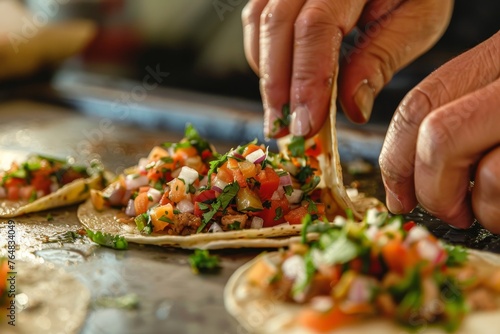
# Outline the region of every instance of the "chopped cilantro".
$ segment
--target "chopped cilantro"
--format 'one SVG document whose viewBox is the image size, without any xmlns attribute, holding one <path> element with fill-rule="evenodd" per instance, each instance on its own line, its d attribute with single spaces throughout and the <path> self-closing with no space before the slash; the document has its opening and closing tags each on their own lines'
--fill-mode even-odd
<svg viewBox="0 0 500 334">
<path fill-rule="evenodd" d="M 290 124 L 290 108 L 289 104 L 284 104 L 282 107 L 282 117 L 275 120 L 273 124 L 273 128 L 272 130 L 273 134 L 276 134 L 279 130 L 283 128 L 287 128 Z"/>
<path fill-rule="evenodd" d="M 231 230 L 240 230 L 242 229 L 241 224 L 241 222 L 237 221 L 236 221 L 232 223 L 227 225 L 228 229 Z"/>
<path fill-rule="evenodd" d="M 305 141 L 304 137 L 298 136 L 293 136 L 289 145 L 288 144 L 288 149 L 291 156 L 296 157 L 303 157 L 305 154 Z"/>
<path fill-rule="evenodd" d="M 274 221 L 276 221 L 280 220 L 283 216 L 283 212 L 281 207 L 277 207 L 275 210 L 275 214 Z"/>
<path fill-rule="evenodd" d="M 443 243 L 443 246 L 446 251 L 448 255 L 446 262 L 446 265 L 450 267 L 463 265 L 467 260 L 468 255 L 467 251 L 464 247 L 457 245 L 453 245 L 445 243 Z"/>
<path fill-rule="evenodd" d="M 169 218 L 165 215 L 163 215 L 158 219 L 161 221 L 166 222 L 170 224 L 172 224 L 175 222 L 171 221 L 173 220 Z"/>
<path fill-rule="evenodd" d="M 220 268 L 220 260 L 218 256 L 210 255 L 209 250 L 204 250 L 196 249 L 193 254 L 189 256 L 189 262 L 191 266 L 192 271 L 196 274 L 203 273 L 212 273 L 217 272 Z"/>
<path fill-rule="evenodd" d="M 200 233 L 210 221 L 216 213 L 220 210 L 224 211 L 237 194 L 240 188 L 238 182 L 233 183 L 229 184 L 224 188 L 222 193 L 218 196 L 215 202 L 211 206 L 211 210 L 203 214 L 203 222 L 199 228 L 198 227 L 197 233 Z"/>
<path fill-rule="evenodd" d="M 210 168 L 207 174 L 208 175 L 207 186 L 209 189 L 211 186 L 211 175 L 216 172 L 216 170 L 226 162 L 228 158 L 228 154 L 227 153 L 210 162 Z"/>
<path fill-rule="evenodd" d="M 283 187 L 286 195 L 290 196 L 290 194 L 291 196 L 294 190 L 292 186 L 290 185 L 285 186 Z"/>
<path fill-rule="evenodd" d="M 103 233 L 99 231 L 95 232 L 91 231 L 92 230 L 86 229 L 87 235 L 93 242 L 103 246 L 108 247 L 119 250 L 126 250 L 128 247 L 128 243 L 124 237 L 107 233 Z"/>
</svg>

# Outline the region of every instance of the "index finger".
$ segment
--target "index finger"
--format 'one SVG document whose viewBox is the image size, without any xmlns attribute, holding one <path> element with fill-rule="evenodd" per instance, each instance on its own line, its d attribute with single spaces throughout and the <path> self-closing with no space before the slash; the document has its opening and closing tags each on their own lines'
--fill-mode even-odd
<svg viewBox="0 0 500 334">
<path fill-rule="evenodd" d="M 417 201 L 415 194 L 414 178 L 416 146 L 419 128 L 424 119 L 434 110 L 470 92 L 478 89 L 495 80 L 500 74 L 500 61 L 495 56 L 495 45 L 500 39 L 500 32 L 493 37 L 444 65 L 425 79 L 406 95 L 398 107 L 389 127 L 379 160 L 386 193 L 386 202 L 390 211 L 394 213 L 410 212 L 416 205 Z"/>
</svg>

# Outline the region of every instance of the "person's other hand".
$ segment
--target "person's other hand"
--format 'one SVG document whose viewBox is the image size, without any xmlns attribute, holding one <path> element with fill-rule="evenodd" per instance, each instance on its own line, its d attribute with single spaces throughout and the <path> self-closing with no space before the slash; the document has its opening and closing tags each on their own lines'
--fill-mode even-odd
<svg viewBox="0 0 500 334">
<path fill-rule="evenodd" d="M 296 136 L 311 136 L 318 132 L 328 115 L 332 85 L 338 71 L 339 52 L 342 38 L 357 26 L 362 33 L 343 64 L 339 80 L 339 97 L 345 113 L 354 121 L 360 123 L 366 122 L 370 115 L 374 98 L 397 70 L 406 65 L 433 45 L 443 33 L 449 21 L 453 4 L 452 0 L 304 0 L 250 0 L 243 11 L 244 43 L 247 60 L 255 72 L 259 75 L 264 108 L 264 131 L 267 137 L 280 137 L 289 131 Z M 292 111 L 290 128 L 285 127 L 287 122 L 274 122 L 283 118 L 282 107 L 289 103 Z"/>
<path fill-rule="evenodd" d="M 500 233 L 500 31 L 493 36 L 476 47 L 447 63 L 426 78 L 407 94 L 399 106 L 391 122 L 380 157 L 380 164 L 387 195 L 387 203 L 389 210 L 395 213 L 409 212 L 419 203 L 429 212 L 448 223 L 460 228 L 470 227 L 474 217 L 485 227 L 495 233 Z M 474 187 L 470 190 L 470 180 L 474 180 Z"/>
</svg>

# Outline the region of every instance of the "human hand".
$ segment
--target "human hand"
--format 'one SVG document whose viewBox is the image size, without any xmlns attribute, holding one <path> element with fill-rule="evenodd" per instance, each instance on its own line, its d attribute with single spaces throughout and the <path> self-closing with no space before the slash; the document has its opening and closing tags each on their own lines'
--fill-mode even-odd
<svg viewBox="0 0 500 334">
<path fill-rule="evenodd" d="M 436 42 L 448 24 L 453 4 L 453 0 L 370 0 L 343 1 L 333 0 L 250 0 L 243 11 L 244 43 L 247 60 L 259 77 L 264 107 L 264 131 L 267 137 L 279 137 L 289 132 L 298 136 L 311 136 L 318 132 L 328 115 L 332 86 L 338 72 L 338 61 L 342 38 L 357 25 L 361 31 L 361 37 L 349 54 L 340 74 L 339 83 L 339 97 L 345 113 L 355 122 L 364 123 L 369 118 L 375 97 L 396 71 L 420 55 Z M 283 119 L 282 106 L 289 103 L 291 112 L 289 130 L 287 121 L 275 123 L 276 119 Z"/>
<path fill-rule="evenodd" d="M 399 106 L 391 122 L 380 157 L 380 164 L 387 195 L 387 203 L 389 210 L 395 213 L 409 212 L 419 203 L 432 214 L 452 225 L 462 228 L 470 227 L 475 216 L 481 224 L 494 233 L 500 233 L 500 46 L 500 31 L 484 42 L 449 62 L 431 74 L 406 95 Z M 474 180 L 474 187 L 469 191 L 469 180 Z"/>
</svg>

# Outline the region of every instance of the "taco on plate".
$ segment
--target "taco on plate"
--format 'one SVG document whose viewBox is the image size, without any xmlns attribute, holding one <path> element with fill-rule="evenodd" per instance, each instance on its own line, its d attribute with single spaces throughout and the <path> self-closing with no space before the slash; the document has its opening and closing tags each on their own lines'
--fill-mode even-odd
<svg viewBox="0 0 500 334">
<path fill-rule="evenodd" d="M 226 308 L 250 333 L 413 333 L 443 333 L 447 332 L 470 333 L 490 333 L 500 325 L 498 309 L 500 305 L 500 258 L 492 254 L 468 251 L 463 248 L 446 244 L 438 240 L 423 227 L 411 222 L 404 223 L 399 217 L 388 218 L 387 213 L 371 209 L 361 223 L 338 217 L 335 224 L 316 223 L 305 226 L 302 240 L 285 251 L 263 254 L 236 271 L 227 283 L 224 296 Z"/>
<path fill-rule="evenodd" d="M 88 168 L 72 164 L 68 161 L 40 155 L 33 155 L 21 163 L 13 162 L 9 170 L 0 171 L 0 218 L 14 217 L 33 212 L 37 212 L 81 202 L 90 196 L 90 189 L 102 187 L 103 179 L 102 172 L 97 168 Z"/>
</svg>

